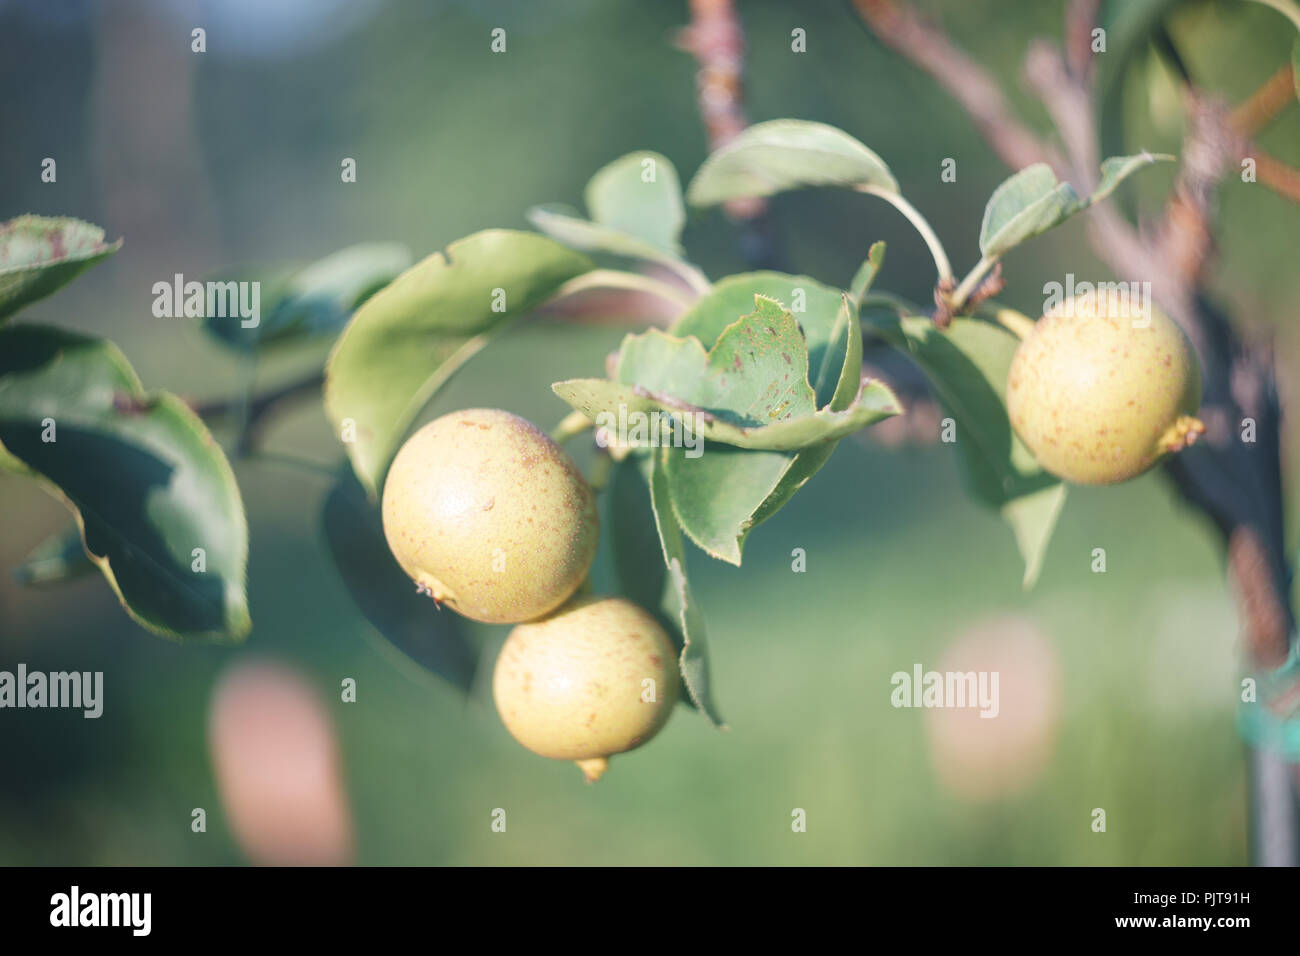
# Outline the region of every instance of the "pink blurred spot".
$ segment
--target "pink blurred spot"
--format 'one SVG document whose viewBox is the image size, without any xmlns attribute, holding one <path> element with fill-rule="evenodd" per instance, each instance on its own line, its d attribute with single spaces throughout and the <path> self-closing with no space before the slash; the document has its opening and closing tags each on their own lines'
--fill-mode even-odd
<svg viewBox="0 0 1300 956">
<path fill-rule="evenodd" d="M 336 738 L 327 709 L 313 687 L 295 671 L 281 664 L 260 661 L 234 664 L 219 679 L 211 701 L 209 717 L 209 744 L 216 780 L 228 822 L 241 848 L 253 862 L 265 865 L 340 865 L 349 863 L 353 855 L 353 835 Z"/>
<path fill-rule="evenodd" d="M 958 798 L 970 802 L 983 802 L 1011 796 L 1028 788 L 1045 770 L 1055 746 L 1062 702 L 1062 671 L 1058 651 L 1033 620 L 1022 616 L 1003 616 L 982 621 L 957 636 L 934 667 L 927 663 L 926 670 L 998 674 L 997 716 L 980 717 L 980 707 L 927 709 L 926 718 L 932 764 L 942 785 Z"/>
</svg>

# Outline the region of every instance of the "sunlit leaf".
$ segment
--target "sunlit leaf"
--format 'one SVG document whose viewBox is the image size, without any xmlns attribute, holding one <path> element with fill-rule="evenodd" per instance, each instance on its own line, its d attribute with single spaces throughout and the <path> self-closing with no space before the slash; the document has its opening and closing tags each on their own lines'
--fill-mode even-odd
<svg viewBox="0 0 1300 956">
<path fill-rule="evenodd" d="M 892 344 L 910 356 L 924 372 L 942 406 L 955 421 L 957 449 L 970 490 L 984 504 L 999 511 L 1011 525 L 1026 565 L 1025 585 L 1030 587 L 1035 579 L 1063 501 L 1064 491 L 1059 480 L 1044 470 L 1012 430 L 1005 403 L 1006 376 L 1020 340 L 1000 326 L 978 320 L 958 318 L 942 331 L 928 317 L 872 317 L 873 327 Z"/>
<path fill-rule="evenodd" d="M 590 260 L 546 237 L 508 230 L 489 230 L 466 236 L 408 269 L 359 308 L 335 345 L 328 364 L 324 391 L 325 407 L 360 480 L 370 494 L 375 494 L 403 436 L 421 409 L 450 375 L 509 321 L 527 314 L 553 295 L 566 282 L 592 269 Z"/>
<path fill-rule="evenodd" d="M 802 120 L 780 119 L 753 125 L 710 155 L 695 175 L 687 190 L 687 200 L 693 206 L 711 206 L 736 198 L 769 196 L 796 188 L 824 186 L 873 187 L 897 194 L 898 185 L 888 167 L 876 153 L 844 131 L 826 124 Z"/>
<path fill-rule="evenodd" d="M 1054 227 L 1106 198 L 1126 179 L 1140 169 L 1158 161 L 1173 161 L 1172 155 L 1144 153 L 1111 157 L 1101 163 L 1101 178 L 1095 191 L 1085 199 L 1081 199 L 1069 183 L 1058 183 L 1052 169 L 1045 163 L 1034 164 L 1012 175 L 997 188 L 986 205 L 980 236 L 980 249 L 986 259 L 998 258 L 1017 245 Z"/>
</svg>

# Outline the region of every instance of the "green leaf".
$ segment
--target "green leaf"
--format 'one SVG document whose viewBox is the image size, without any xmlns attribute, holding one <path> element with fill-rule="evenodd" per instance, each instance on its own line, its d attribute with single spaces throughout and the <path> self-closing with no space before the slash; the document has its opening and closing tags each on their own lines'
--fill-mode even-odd
<svg viewBox="0 0 1300 956">
<path fill-rule="evenodd" d="M 682 455 L 668 455 L 667 466 L 676 514 L 686 532 L 707 554 L 740 565 L 744 542 L 751 531 L 778 511 L 830 458 L 838 442 L 827 441 L 796 452 L 741 452 L 725 447 L 713 447 L 709 454 L 692 459 Z M 831 346 L 822 362 L 828 368 L 839 362 L 839 378 L 827 409 L 835 413 L 853 402 L 858 395 L 881 390 L 897 410 L 899 404 L 880 382 L 860 386 L 862 363 L 861 333 L 855 310 L 844 296 L 830 333 Z"/>
<path fill-rule="evenodd" d="M 628 154 L 603 167 L 590 180 L 584 193 L 587 209 L 595 222 L 625 234 L 637 237 L 668 254 L 680 257 L 679 237 L 685 221 L 685 212 L 678 174 L 671 161 L 658 153 L 643 151 Z"/>
<path fill-rule="evenodd" d="M 244 328 L 244 318 L 234 309 L 224 310 L 236 313 L 226 316 L 210 315 L 204 319 L 203 329 L 224 345 L 245 353 L 290 342 L 313 341 L 337 334 L 360 305 L 411 265 L 411 252 L 400 243 L 368 243 L 342 249 L 301 269 L 237 269 L 210 276 L 208 281 L 224 283 L 259 283 L 259 324 Z"/>
<path fill-rule="evenodd" d="M 794 451 L 839 439 L 901 412 L 901 404 L 884 382 L 872 380 L 863 384 L 849 407 L 841 411 L 826 408 L 792 419 L 761 427 L 748 427 L 714 417 L 710 410 L 670 395 L 645 391 L 645 387 L 600 379 L 575 379 L 552 384 L 553 391 L 572 407 L 595 421 L 598 416 L 608 416 L 610 421 L 618 420 L 621 409 L 648 415 L 657 411 L 667 413 L 692 435 L 698 435 L 708 442 L 719 443 L 742 449 L 765 451 Z M 681 383 L 690 383 L 685 369 L 696 367 L 696 359 L 703 361 L 703 355 L 685 355 L 692 360 L 677 367 Z M 672 344 L 672 338 L 658 333 L 665 340 Z"/>
<path fill-rule="evenodd" d="M 1158 43 L 1169 14 L 1180 6 L 1187 6 L 1190 0 L 1111 0 L 1103 6 L 1098 22 L 1105 29 L 1106 49 L 1104 55 L 1093 56 L 1097 78 L 1101 146 L 1105 153 L 1122 150 L 1125 144 L 1125 90 L 1135 86 L 1145 88 L 1149 80 L 1140 67 L 1153 50 L 1153 42 Z"/>
<path fill-rule="evenodd" d="M 677 257 L 640 237 L 583 218 L 575 211 L 556 204 L 533 206 L 527 213 L 528 221 L 546 235 L 574 249 L 662 263 L 675 260 Z"/>
<path fill-rule="evenodd" d="M 827 387 L 832 390 L 827 407 L 833 412 L 848 410 L 864 390 L 861 379 L 863 349 L 859 311 L 856 304 L 845 294 L 831 334 L 831 346 L 824 354 L 821 368 L 814 377 L 819 397 Z"/>
<path fill-rule="evenodd" d="M 1021 586 L 1026 590 L 1032 589 L 1039 577 L 1049 542 L 1065 500 L 1067 487 L 1062 481 L 1041 490 L 1010 499 L 1001 508 L 1002 517 L 1011 525 L 1019 550 L 1025 562 L 1025 569 Z"/>
<path fill-rule="evenodd" d="M 755 296 L 761 295 L 779 302 L 793 314 L 804 335 L 812 369 L 820 368 L 831 345 L 830 338 L 841 303 L 841 292 L 806 275 L 791 275 L 768 270 L 729 276 L 717 282 L 678 319 L 670 331 L 677 337 L 695 336 L 707 348 L 711 348 L 726 328 L 754 310 Z M 829 402 L 830 392 L 818 391 L 819 407 Z"/>
<path fill-rule="evenodd" d="M 723 445 L 710 447 L 698 458 L 688 458 L 681 452 L 667 454 L 665 468 L 675 515 L 679 524 L 696 545 L 715 558 L 737 566 L 741 564 L 744 543 L 751 531 L 785 504 L 803 482 L 797 479 L 788 480 L 800 455 L 806 453 L 743 450 Z M 809 450 L 819 453 L 804 460 L 811 466 L 820 457 L 822 465 L 834 447 L 832 443 Z"/>
<path fill-rule="evenodd" d="M 641 336 L 628 336 L 621 351 L 617 374 L 620 381 L 638 385 L 653 392 L 678 397 L 742 429 L 754 429 L 811 416 L 817 411 L 816 395 L 809 381 L 809 355 L 804 336 L 792 314 L 773 298 L 755 295 L 753 311 L 727 326 L 707 352 L 697 337 L 678 338 L 653 329 Z"/>
<path fill-rule="evenodd" d="M 748 533 L 776 513 L 831 457 L 837 442 L 832 438 L 798 451 L 743 451 L 727 446 L 711 445 L 696 459 L 682 453 L 667 454 L 666 466 L 675 514 L 686 534 L 712 557 L 738 565 Z M 839 376 L 826 376 L 831 384 L 830 403 L 817 414 L 830 415 L 875 403 L 883 416 L 898 411 L 897 399 L 878 381 L 862 386 L 862 336 L 855 309 L 841 293 L 839 310 L 831 320 L 824 319 L 823 313 L 810 311 L 806 317 L 809 337 L 830 342 L 821 362 L 823 368 L 839 368 Z"/>
<path fill-rule="evenodd" d="M 1110 196 L 1123 181 L 1142 168 L 1157 162 L 1171 162 L 1175 160 L 1174 156 L 1166 154 L 1153 154 L 1145 152 L 1136 155 L 1110 157 L 1103 161 L 1100 168 L 1102 175 L 1097 187 L 1087 201 L 1086 206 L 1095 205 Z"/>
<path fill-rule="evenodd" d="M 666 454 L 666 466 L 675 514 L 684 530 L 698 546 L 717 559 L 740 565 L 744 542 L 751 531 L 774 514 L 826 464 L 839 441 L 828 440 L 797 451 L 747 451 L 715 444 L 695 459 L 671 449 Z M 838 384 L 827 411 L 834 412 L 854 402 L 860 395 L 875 394 L 895 412 L 901 407 L 883 383 L 872 382 L 860 387 L 862 364 L 861 330 L 855 310 L 844 296 L 831 334 L 837 345 L 826 353 L 825 365 L 838 364 Z"/>
<path fill-rule="evenodd" d="M 667 568 L 664 562 L 651 504 L 649 484 L 641 468 L 643 456 L 629 455 L 614 466 L 606 494 L 606 522 L 610 529 L 615 574 L 622 594 L 652 613 L 660 612 L 667 578 Z"/>
<path fill-rule="evenodd" d="M 1069 183 L 1058 183 L 1052 169 L 1045 163 L 1034 164 L 1009 177 L 994 192 L 986 206 L 980 236 L 980 250 L 985 259 L 996 259 L 1028 239 L 1047 231 L 1109 196 L 1119 184 L 1140 169 L 1157 161 L 1173 161 L 1172 155 L 1144 153 L 1128 156 L 1109 157 L 1101 165 L 1101 178 L 1097 189 L 1087 199 L 1081 199 Z"/>
<path fill-rule="evenodd" d="M 78 578 L 96 569 L 83 547 L 80 529 L 75 524 L 65 530 L 51 535 L 29 553 L 21 565 L 14 569 L 14 579 L 26 586 L 46 586 Z"/>
<path fill-rule="evenodd" d="M 671 162 L 657 153 L 637 152 L 622 157 L 598 171 L 586 187 L 586 201 L 592 220 L 569 208 L 554 204 L 535 206 L 527 212 L 530 223 L 547 235 L 575 249 L 653 262 L 673 271 L 698 292 L 708 289 L 708 280 L 698 269 L 684 261 L 679 239 L 685 216 L 677 173 Z M 654 180 L 647 182 L 642 178 L 648 167 L 653 170 Z M 642 165 L 653 161 L 653 168 Z"/>
<path fill-rule="evenodd" d="M 679 662 L 680 670 L 690 698 L 700 712 L 714 725 L 726 729 L 713 697 L 704 618 L 690 590 L 686 567 L 685 544 L 670 500 L 669 481 L 665 468 L 663 454 L 652 455 L 652 466 L 650 482 L 652 504 L 664 562 L 668 572 L 670 607 L 680 628 L 684 643 Z"/>
<path fill-rule="evenodd" d="M 878 241 L 869 248 L 867 258 L 859 268 L 849 286 L 849 295 L 856 303 L 860 303 L 872 286 L 883 263 L 886 246 L 884 242 Z"/>
<path fill-rule="evenodd" d="M 695 175 L 687 190 L 687 201 L 694 206 L 712 206 L 735 198 L 767 196 L 798 188 L 819 186 L 874 187 L 892 193 L 898 193 L 898 185 L 887 166 L 879 156 L 852 136 L 832 126 L 803 120 L 784 119 L 755 124 L 710 155 Z"/>
<path fill-rule="evenodd" d="M 860 388 L 854 378 L 852 400 L 818 409 L 819 398 L 808 378 L 813 368 L 828 404 L 841 384 L 847 326 L 854 325 L 836 309 L 836 320 L 814 326 L 822 344 L 814 366 L 801 328 L 777 300 L 754 293 L 754 312 L 729 324 L 707 352 L 695 335 L 681 337 L 653 329 L 624 339 L 616 372 L 617 381 L 582 379 L 556 383 L 552 388 L 562 399 L 594 420 L 603 414 L 619 418 L 621 408 L 646 413 L 664 410 L 704 439 L 749 449 L 789 451 L 840 438 L 902 410 L 896 398 L 883 383 L 870 382 Z M 676 329 L 692 329 L 705 323 L 706 319 L 691 314 Z M 835 359 L 828 361 L 831 336 L 839 334 Z M 834 374 L 823 371 L 828 363 Z"/>
<path fill-rule="evenodd" d="M 1019 339 L 998 325 L 974 319 L 956 318 L 947 330 L 939 330 L 928 317 L 873 317 L 873 326 L 893 345 L 908 354 L 925 373 L 940 401 L 957 423 L 957 446 L 969 468 L 973 491 L 986 503 L 997 506 L 1015 496 L 1044 487 L 1056 480 L 1041 468 L 1012 430 L 1005 406 L 1005 382 Z"/>
<path fill-rule="evenodd" d="M 795 451 L 825 442 L 832 442 L 901 412 L 901 404 L 885 383 L 873 380 L 862 384 L 851 403 L 841 411 L 827 407 L 810 412 L 811 387 L 793 387 L 776 379 L 760 379 L 757 373 L 720 382 L 724 375 L 694 339 L 677 339 L 654 329 L 642 336 L 630 336 L 623 342 L 627 365 L 620 365 L 620 375 L 663 379 L 669 387 L 687 392 L 687 398 L 654 389 L 652 385 L 629 384 L 601 379 L 577 379 L 554 383 L 551 389 L 569 405 L 600 424 L 598 416 L 616 422 L 622 410 L 644 414 L 664 411 L 690 433 L 710 442 L 759 451 Z M 747 398 L 755 403 L 752 408 L 733 410 L 730 406 Z M 770 416 L 771 424 L 756 424 L 763 415 Z M 733 354 L 727 347 L 713 357 Z M 713 402 L 702 405 L 692 398 Z M 656 359 L 667 364 L 655 367 Z"/>
<path fill-rule="evenodd" d="M 486 230 L 451 243 L 445 256 L 437 252 L 410 268 L 359 308 L 335 345 L 327 366 L 324 394 L 326 411 L 343 441 L 354 469 L 369 494 L 375 494 L 401 439 L 418 413 L 450 375 L 509 321 L 527 314 L 553 295 L 566 282 L 592 269 L 590 260 L 543 236 L 508 230 Z"/>
<path fill-rule="evenodd" d="M 1026 565 L 1026 587 L 1035 579 L 1063 499 L 1060 481 L 1044 470 L 1012 430 L 1005 404 L 1005 380 L 1020 340 L 999 326 L 967 318 L 954 319 L 947 331 L 938 330 L 929 318 L 890 316 L 872 319 L 874 327 L 893 345 L 908 354 L 927 376 L 940 403 L 956 423 L 956 443 L 970 490 L 981 502 L 1000 511 L 1012 526 Z"/>
<path fill-rule="evenodd" d="M 1181 4 L 1186 4 L 1187 0 L 1106 0 L 1097 21 L 1106 30 L 1107 50 L 1105 57 L 1097 57 L 1101 66 L 1113 56 L 1121 54 L 1130 55 L 1142 48 L 1145 42 L 1173 8 Z"/>
<path fill-rule="evenodd" d="M 828 403 L 832 411 L 841 411 L 852 405 L 861 387 L 863 345 L 858 310 L 847 295 L 842 298 L 841 308 L 832 331 L 832 344 L 823 362 L 823 376 L 840 362 L 836 376 L 838 383 Z M 827 442 L 801 450 L 793 459 L 777 484 L 754 513 L 749 528 L 756 526 L 775 514 L 829 460 L 838 442 Z M 878 267 L 884 249 L 882 242 L 873 246 L 869 255 L 874 256 Z M 737 561 L 744 533 L 738 536 Z M 863 287 L 863 292 L 870 284 L 869 278 Z"/>
<path fill-rule="evenodd" d="M 25 306 L 51 294 L 77 276 L 80 272 L 115 252 L 121 247 L 122 240 L 106 244 L 103 229 L 76 219 L 23 215 L 0 225 L 0 323 Z"/>
<path fill-rule="evenodd" d="M 980 250 L 987 259 L 1001 256 L 1020 243 L 1061 223 L 1079 208 L 1079 198 L 1070 184 L 1058 184 L 1054 172 L 1046 163 L 1038 163 L 1025 168 L 1004 181 L 994 192 L 986 206 L 980 236 Z"/>
<path fill-rule="evenodd" d="M 423 668 L 467 693 L 472 685 L 480 657 L 478 647 L 467 638 L 456 614 L 438 608 L 434 601 L 420 592 L 391 555 L 384 535 L 381 514 L 352 473 L 345 466 L 323 504 L 321 519 L 324 536 L 338 573 L 352 599 L 383 640 L 382 647 L 397 650 Z"/>
<path fill-rule="evenodd" d="M 679 656 L 688 644 L 681 627 L 681 607 L 677 586 L 670 578 L 659 535 L 650 486 L 656 452 L 631 454 L 614 464 L 603 506 L 602 528 L 609 530 L 618 593 L 637 604 L 654 616 L 673 642 Z M 682 701 L 692 707 L 697 706 L 682 678 Z"/>
<path fill-rule="evenodd" d="M 0 330 L 0 446 L 72 510 L 88 554 L 110 583 L 130 616 L 151 631 L 176 639 L 239 640 L 250 628 L 245 587 L 248 538 L 242 502 L 228 462 L 201 422 L 183 402 L 166 392 L 145 393 L 122 353 L 110 343 L 46 327 L 16 326 Z"/>
<path fill-rule="evenodd" d="M 1188 5 L 1188 0 L 1109 0 L 1100 12 L 1097 23 L 1105 30 L 1106 50 L 1104 55 L 1094 55 L 1101 90 L 1108 93 L 1140 54 L 1148 49 L 1152 38 L 1162 27 L 1176 7 Z"/>
<path fill-rule="evenodd" d="M 736 357 L 747 367 L 752 360 L 744 354 L 744 340 L 755 335 L 784 343 L 763 352 L 775 376 L 767 381 L 747 375 L 730 397 L 718 395 L 718 405 L 763 405 L 767 388 L 781 384 L 799 394 L 805 417 L 748 431 L 717 417 L 705 417 L 698 434 L 723 445 L 709 444 L 697 458 L 674 450 L 665 463 L 677 517 L 685 532 L 708 554 L 737 565 L 748 532 L 777 511 L 831 457 L 837 437 L 901 410 L 895 396 L 880 382 L 861 383 L 861 336 L 854 309 L 843 294 L 802 276 L 757 273 L 723 280 L 677 323 L 672 337 L 656 331 L 627 339 L 617 373 L 634 381 L 576 380 L 554 384 L 556 393 L 593 419 L 602 414 L 667 412 L 688 427 L 697 425 L 696 412 L 705 411 L 689 398 L 701 399 L 704 390 L 731 391 L 707 370 L 713 360 L 733 378 Z M 798 328 L 791 334 L 792 317 L 763 293 L 777 293 L 806 305 Z M 647 381 L 686 392 L 687 398 L 653 393 L 641 383 L 638 363 L 644 363 Z M 731 317 L 750 307 L 761 310 L 737 321 Z M 627 347 L 634 340 L 643 340 L 644 354 Z M 808 402 L 814 383 L 804 379 L 810 370 L 815 381 L 815 400 Z"/>
</svg>

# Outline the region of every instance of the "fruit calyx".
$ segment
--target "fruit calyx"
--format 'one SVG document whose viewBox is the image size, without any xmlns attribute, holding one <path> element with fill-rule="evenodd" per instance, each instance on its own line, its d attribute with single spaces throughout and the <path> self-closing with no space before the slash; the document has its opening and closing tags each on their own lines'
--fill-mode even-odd
<svg viewBox="0 0 1300 956">
<path fill-rule="evenodd" d="M 1156 445 L 1162 453 L 1176 453 L 1196 443 L 1198 437 L 1206 432 L 1206 425 L 1197 417 L 1184 415 L 1179 417 L 1161 437 Z"/>
<path fill-rule="evenodd" d="M 609 757 L 594 757 L 574 761 L 582 772 L 587 783 L 592 784 L 599 780 L 608 768 L 609 764 Z"/>
</svg>

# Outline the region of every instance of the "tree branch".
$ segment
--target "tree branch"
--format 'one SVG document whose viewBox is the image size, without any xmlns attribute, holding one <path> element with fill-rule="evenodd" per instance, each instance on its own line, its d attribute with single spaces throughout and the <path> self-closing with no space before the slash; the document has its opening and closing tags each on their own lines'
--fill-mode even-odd
<svg viewBox="0 0 1300 956">
<path fill-rule="evenodd" d="M 1065 48 L 1068 68 L 1072 77 L 1082 86 L 1090 84 L 1093 73 L 1092 33 L 1097 24 L 1097 19 L 1100 7 L 1100 0 L 1075 0 L 1067 6 L 1065 26 Z"/>
<path fill-rule="evenodd" d="M 236 440 L 235 454 L 241 457 L 251 452 L 255 447 L 262 431 L 271 416 L 286 406 L 316 393 L 324 384 L 324 369 L 316 369 L 302 377 L 249 398 L 243 432 Z M 206 420 L 236 415 L 242 406 L 239 398 L 199 402 L 189 402 L 191 409 L 201 418 Z"/>
<path fill-rule="evenodd" d="M 1107 203 L 1088 212 L 1088 235 L 1094 251 L 1122 278 L 1151 282 L 1155 299 L 1186 330 L 1202 362 L 1207 435 L 1197 445 L 1169 458 L 1164 466 L 1183 498 L 1212 521 L 1223 537 L 1226 559 L 1252 665 L 1259 670 L 1275 668 L 1285 660 L 1295 631 L 1284 531 L 1281 461 L 1281 414 L 1270 347 L 1243 343 L 1227 316 L 1209 301 L 1205 285 L 1214 257 L 1214 213 L 1219 185 L 1247 152 L 1247 137 L 1281 109 L 1294 93 L 1280 72 L 1238 111 L 1193 90 L 1186 91 L 1188 125 L 1180 170 L 1160 223 L 1152 235 L 1143 235 Z M 1023 76 L 1049 112 L 1065 147 L 1065 156 L 1050 154 L 1010 113 L 991 76 L 954 46 L 941 31 L 895 0 L 852 0 L 862 18 L 882 40 L 936 78 L 965 107 L 994 150 L 1014 169 L 1043 160 L 1088 192 L 1097 180 L 1099 139 L 1093 101 L 1090 39 L 1099 6 L 1096 0 L 1070 0 L 1066 16 L 1066 54 L 1041 41 L 1030 47 Z M 1296 772 L 1279 772 L 1274 754 L 1257 750 L 1250 761 L 1255 803 L 1253 854 L 1257 862 L 1296 864 Z M 1255 155 L 1261 180 L 1287 196 L 1295 184 L 1290 167 Z M 1244 440 L 1243 432 L 1252 422 L 1254 441 Z"/>
<path fill-rule="evenodd" d="M 745 45 L 744 33 L 733 0 L 690 0 L 691 23 L 677 33 L 676 46 L 696 58 L 698 66 L 696 78 L 698 109 L 705 127 L 710 151 L 714 151 L 728 143 L 748 127 L 749 123 L 743 106 Z M 777 255 L 767 216 L 767 202 L 761 197 L 742 197 L 724 203 L 725 214 L 740 228 L 743 255 L 755 268 L 774 266 Z"/>
<path fill-rule="evenodd" d="M 1296 95 L 1295 79 L 1292 65 L 1288 63 L 1277 71 L 1243 103 L 1233 111 L 1231 119 L 1233 127 L 1244 136 L 1253 136 L 1269 123 L 1288 106 L 1295 101 Z"/>
<path fill-rule="evenodd" d="M 1256 161 L 1256 175 L 1259 182 L 1266 185 L 1279 195 L 1294 202 L 1300 202 L 1300 170 L 1276 159 L 1252 145 L 1247 152 Z"/>
<path fill-rule="evenodd" d="M 1060 174 L 1065 163 L 1056 148 L 1043 141 L 1016 117 L 997 82 L 977 63 L 950 41 L 940 27 L 922 17 L 908 5 L 891 0 L 852 0 L 854 8 L 876 37 L 934 78 L 964 109 L 983 138 L 1006 164 L 1017 169 L 1038 162 L 1049 162 Z"/>
</svg>

